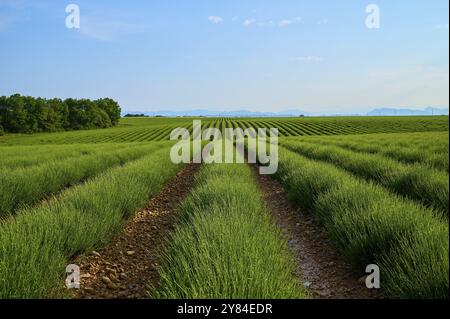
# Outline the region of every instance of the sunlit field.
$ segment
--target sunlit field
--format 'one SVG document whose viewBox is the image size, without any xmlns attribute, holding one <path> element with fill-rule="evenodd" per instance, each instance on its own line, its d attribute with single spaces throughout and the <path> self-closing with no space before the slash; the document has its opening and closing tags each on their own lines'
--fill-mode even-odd
<svg viewBox="0 0 450 319">
<path fill-rule="evenodd" d="M 382 296 L 400 298 L 447 298 L 448 294 L 449 127 L 448 116 L 431 117 L 234 118 L 200 118 L 203 128 L 243 128 L 277 128 L 279 132 L 279 169 L 272 179 L 286 191 L 285 199 L 303 213 L 311 216 L 355 274 L 363 275 L 366 265 L 377 264 L 382 270 Z M 27 134 L 5 134 L 0 139 L 0 298 L 22 298 L 75 297 L 63 289 L 67 264 L 89 260 L 91 252 L 106 249 L 141 210 L 176 178 L 183 178 L 182 172 L 188 164 L 173 164 L 169 157 L 171 145 L 170 134 L 178 126 L 192 131 L 194 118 L 125 118 L 117 127 L 98 130 Z M 157 282 L 149 282 L 145 289 L 149 298 L 314 298 L 314 291 L 309 291 L 306 278 L 296 270 L 300 267 L 284 233 L 277 222 L 249 164 L 203 164 L 195 173 L 186 197 L 173 207 L 176 215 L 158 253 Z M 107 286 L 120 290 L 122 277 L 109 274 Z M 160 236 L 152 230 L 145 236 Z"/>
</svg>

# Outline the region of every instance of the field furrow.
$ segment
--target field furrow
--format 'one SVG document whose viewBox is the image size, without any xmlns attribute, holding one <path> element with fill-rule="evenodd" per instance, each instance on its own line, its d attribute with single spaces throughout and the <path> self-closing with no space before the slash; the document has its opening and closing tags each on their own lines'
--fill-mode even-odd
<svg viewBox="0 0 450 319">
<path fill-rule="evenodd" d="M 357 269 L 363 270 L 369 264 L 377 263 L 383 273 L 383 290 L 388 297 L 414 298 L 447 298 L 449 281 L 449 257 L 448 222 L 437 217 L 428 209 L 391 194 L 381 187 L 358 179 L 333 165 L 311 160 L 281 147 L 279 168 L 277 176 L 301 208 L 314 214 L 327 231 L 333 241 Z"/>
<path fill-rule="evenodd" d="M 20 168 L 8 171 L 4 170 L 0 171 L 0 217 L 10 214 L 25 206 L 34 205 L 45 197 L 58 192 L 62 189 L 78 183 L 94 176 L 112 167 L 124 164 L 128 162 L 149 154 L 160 147 L 158 144 L 129 147 L 128 146 L 117 149 L 112 147 L 107 151 L 92 154 L 79 157 L 70 158 L 63 161 L 52 160 L 36 166 L 27 168 Z"/>
<path fill-rule="evenodd" d="M 436 148 L 432 150 L 428 151 L 425 145 L 418 145 L 412 144 L 402 146 L 393 144 L 372 142 L 355 141 L 352 139 L 341 139 L 337 140 L 333 139 L 316 139 L 312 140 L 305 140 L 308 142 L 313 142 L 321 145 L 336 146 L 347 150 L 365 153 L 377 154 L 388 157 L 406 164 L 412 164 L 417 163 L 436 169 L 449 172 L 449 157 L 448 148 L 444 150 Z M 397 138 L 401 138 L 401 136 L 396 136 Z"/>
<path fill-rule="evenodd" d="M 156 290 L 151 292 L 155 298 L 179 298 L 183 299 L 200 298 L 250 298 L 254 299 L 277 298 L 305 298 L 307 295 L 302 286 L 294 275 L 295 265 L 285 240 L 262 202 L 260 194 L 254 183 L 250 169 L 244 165 L 214 165 L 203 168 L 196 179 L 196 188 L 183 203 L 180 210 L 180 220 L 175 230 L 169 239 L 168 245 L 163 255 L 163 261 L 159 272 L 160 284 Z"/>
<path fill-rule="evenodd" d="M 291 141 L 282 143 L 285 147 L 312 159 L 327 162 L 342 168 L 362 178 L 374 181 L 390 190 L 406 197 L 417 201 L 436 210 L 438 214 L 444 215 L 448 217 L 449 201 L 448 203 L 449 185 L 448 174 L 430 169 L 417 164 L 411 165 L 405 165 L 389 158 L 374 154 L 364 154 L 346 150 L 333 146 L 321 146 L 316 144 L 289 140 Z"/>
<path fill-rule="evenodd" d="M 171 179 L 181 167 L 166 160 L 168 149 L 163 148 L 139 160 L 109 171 L 82 185 L 66 190 L 56 198 L 42 204 L 36 208 L 24 210 L 7 222 L 0 225 L 0 298 L 46 298 L 64 281 L 64 272 L 72 257 L 94 247 L 103 246 L 122 228 L 124 220 L 133 215 L 136 210 L 144 206 L 148 199 L 159 191 L 164 183 Z"/>
</svg>

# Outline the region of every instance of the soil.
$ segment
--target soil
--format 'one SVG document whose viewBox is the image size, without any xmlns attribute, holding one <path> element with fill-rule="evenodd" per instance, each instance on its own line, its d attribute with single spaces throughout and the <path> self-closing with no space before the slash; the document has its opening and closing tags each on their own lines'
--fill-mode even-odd
<svg viewBox="0 0 450 319">
<path fill-rule="evenodd" d="M 324 230 L 316 221 L 312 215 L 301 211 L 290 201 L 286 192 L 280 183 L 268 175 L 260 175 L 255 164 L 254 175 L 263 194 L 266 205 L 273 213 L 279 226 L 287 237 L 289 246 L 295 257 L 298 265 L 297 274 L 310 292 L 313 298 L 322 299 L 377 299 L 382 297 L 380 291 L 368 289 L 365 285 L 365 273 L 355 273 L 335 247 L 331 244 Z"/>
<path fill-rule="evenodd" d="M 81 273 L 81 288 L 75 292 L 74 298 L 89 299 L 142 299 L 149 298 L 149 285 L 157 286 L 159 278 L 156 269 L 160 260 L 161 253 L 168 235 L 173 229 L 179 204 L 189 193 L 193 184 L 194 176 L 201 165 L 190 164 L 177 174 L 175 178 L 166 185 L 159 194 L 152 198 L 146 208 L 136 214 L 134 218 L 127 223 L 123 231 L 104 249 L 93 252 L 79 261 Z M 286 192 L 279 182 L 268 176 L 259 174 L 255 164 L 255 177 L 264 197 L 267 206 L 273 213 L 279 226 L 287 237 L 289 245 L 296 259 L 298 267 L 297 272 L 313 298 L 326 299 L 373 299 L 382 297 L 381 292 L 367 289 L 364 284 L 364 274 L 356 274 L 329 241 L 325 233 L 311 215 L 301 211 L 289 200 Z"/>
<path fill-rule="evenodd" d="M 156 286 L 159 278 L 156 268 L 167 236 L 173 229 L 178 206 L 192 188 L 194 176 L 200 165 L 190 164 L 177 174 L 175 178 L 166 185 L 159 194 L 151 199 L 146 209 L 137 213 L 133 219 L 128 222 L 122 232 L 104 249 L 97 251 L 82 259 L 80 263 L 81 277 L 81 288 L 76 293 L 75 298 L 88 299 L 142 299 L 149 298 L 148 291 L 149 285 Z"/>
</svg>

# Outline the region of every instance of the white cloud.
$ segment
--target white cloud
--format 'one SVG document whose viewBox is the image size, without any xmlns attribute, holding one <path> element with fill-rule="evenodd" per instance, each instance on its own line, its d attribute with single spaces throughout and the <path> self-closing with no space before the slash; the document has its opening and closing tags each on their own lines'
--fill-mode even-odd
<svg viewBox="0 0 450 319">
<path fill-rule="evenodd" d="M 218 16 L 210 16 L 209 15 L 208 20 L 214 24 L 220 24 L 224 22 L 224 19 L 222 17 Z"/>
<path fill-rule="evenodd" d="M 312 63 L 316 63 L 321 62 L 324 60 L 322 57 L 316 56 L 299 56 L 294 58 L 295 61 L 308 63 L 308 62 Z"/>
<path fill-rule="evenodd" d="M 297 18 L 289 19 L 284 19 L 278 22 L 279 27 L 286 27 L 293 24 L 299 23 L 303 20 L 302 19 L 301 17 L 295 17 Z"/>
<path fill-rule="evenodd" d="M 282 27 L 284 27 L 289 25 L 293 23 L 292 22 L 291 20 L 282 20 L 279 22 L 279 26 Z"/>
<path fill-rule="evenodd" d="M 250 26 L 256 23 L 256 19 L 246 19 L 243 23 L 244 26 Z"/>
<path fill-rule="evenodd" d="M 273 20 L 265 21 L 259 21 L 255 19 L 246 19 L 243 23 L 244 26 L 248 27 L 252 26 L 261 27 L 272 27 L 276 25 L 274 21 Z"/>
<path fill-rule="evenodd" d="M 324 25 L 328 24 L 328 19 L 322 19 L 317 21 L 317 25 Z"/>
<path fill-rule="evenodd" d="M 244 20 L 242 24 L 247 27 L 253 26 L 260 27 L 272 27 L 277 26 L 282 27 L 286 27 L 293 24 L 297 24 L 301 22 L 303 18 L 299 17 L 294 17 L 296 18 L 289 19 L 285 19 L 278 21 L 280 22 L 275 22 L 272 20 L 261 21 L 254 18 L 249 18 Z"/>
</svg>

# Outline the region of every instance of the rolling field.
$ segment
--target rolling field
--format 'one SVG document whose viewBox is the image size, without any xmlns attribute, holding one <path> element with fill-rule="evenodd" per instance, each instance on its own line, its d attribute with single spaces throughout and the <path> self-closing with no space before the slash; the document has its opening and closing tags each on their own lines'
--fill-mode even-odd
<svg viewBox="0 0 450 319">
<path fill-rule="evenodd" d="M 352 269 L 349 275 L 355 286 L 369 264 L 377 264 L 381 270 L 381 295 L 387 298 L 448 298 L 449 248 L 448 214 L 449 210 L 449 117 L 331 117 L 327 118 L 202 118 L 203 128 L 278 128 L 280 134 L 279 167 L 273 177 L 287 193 L 295 209 L 313 218 L 330 242 L 330 247 L 343 257 L 318 266 L 325 269 L 331 264 L 348 263 Z M 66 265 L 86 259 L 95 250 L 99 255 L 115 249 L 114 240 L 150 200 L 162 193 L 188 164 L 172 164 L 168 155 L 173 144 L 169 139 L 170 132 L 177 127 L 192 129 L 192 118 L 125 118 L 118 127 L 99 130 L 32 134 L 8 134 L 0 137 L 0 298 L 29 298 L 68 297 L 63 289 Z M 171 225 L 158 254 L 156 265 L 149 265 L 149 260 L 135 260 L 143 267 L 153 267 L 159 284 L 149 285 L 150 277 L 142 282 L 150 298 L 312 298 L 322 296 L 319 283 L 311 283 L 304 265 L 292 251 L 292 243 L 300 240 L 287 234 L 270 209 L 251 169 L 247 164 L 219 165 L 201 165 L 187 194 L 174 209 L 175 220 L 166 222 Z M 129 254 L 121 251 L 116 266 L 106 264 L 104 273 L 89 273 L 89 278 L 98 276 L 100 284 L 127 289 L 127 278 L 134 276 L 125 269 L 115 273 L 110 267 L 121 268 L 122 260 L 140 253 L 129 248 Z"/>
<path fill-rule="evenodd" d="M 203 128 L 215 127 L 221 129 L 226 127 L 235 128 L 239 127 L 244 128 L 272 127 L 278 128 L 280 136 L 286 137 L 293 136 L 308 136 L 323 135 L 327 136 L 384 133 L 425 132 L 448 131 L 448 117 L 441 117 L 341 117 L 319 118 L 260 118 L 256 119 L 250 118 L 241 119 L 217 118 L 200 118 Z M 169 140 L 171 131 L 178 127 L 188 128 L 192 134 L 192 118 L 123 118 L 118 127 L 99 130 L 76 131 L 57 133 L 43 133 L 30 135 L 22 134 L 7 135 L 0 138 L 0 145 L 23 145 L 56 144 L 117 143 L 160 141 Z"/>
</svg>

